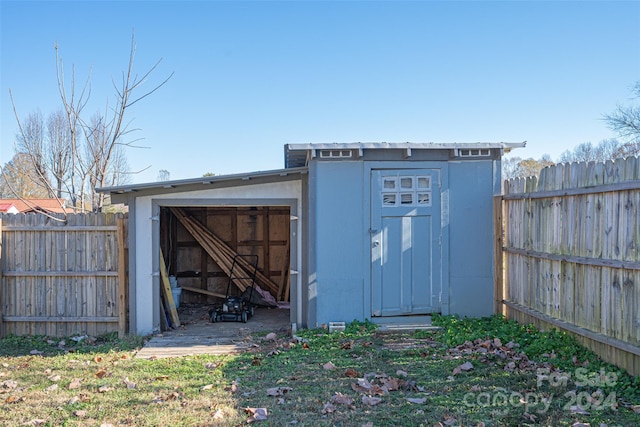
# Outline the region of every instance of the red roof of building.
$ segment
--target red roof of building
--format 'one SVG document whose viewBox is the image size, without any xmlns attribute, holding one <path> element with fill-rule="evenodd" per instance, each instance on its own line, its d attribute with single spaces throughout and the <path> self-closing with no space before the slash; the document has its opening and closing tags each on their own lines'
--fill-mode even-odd
<svg viewBox="0 0 640 427">
<path fill-rule="evenodd" d="M 25 200 L 17 199 L 0 199 L 0 206 L 7 205 L 12 205 L 16 207 L 20 213 L 36 212 L 61 213 L 65 213 L 71 211 L 66 205 L 66 199 L 23 199 Z M 5 211 L 0 208 L 0 212 L 7 212 Z"/>
<path fill-rule="evenodd" d="M 5 213 L 12 209 L 10 208 L 15 208 L 15 206 L 11 203 L 0 203 L 0 212 Z"/>
</svg>

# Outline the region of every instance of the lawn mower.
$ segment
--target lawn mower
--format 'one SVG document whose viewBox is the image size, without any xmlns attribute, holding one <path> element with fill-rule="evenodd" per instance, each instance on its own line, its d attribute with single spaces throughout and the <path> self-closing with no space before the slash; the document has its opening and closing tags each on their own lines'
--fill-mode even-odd
<svg viewBox="0 0 640 427">
<path fill-rule="evenodd" d="M 258 260 L 258 255 L 235 255 L 230 272 L 226 295 L 224 302 L 216 308 L 209 311 L 210 321 L 214 323 L 221 321 L 239 321 L 246 323 L 250 317 L 254 316 L 254 307 L 250 302 L 252 298 L 255 285 L 255 278 L 257 270 Z M 241 283 L 248 285 L 242 296 L 231 295 L 231 286 L 233 282 Z"/>
</svg>

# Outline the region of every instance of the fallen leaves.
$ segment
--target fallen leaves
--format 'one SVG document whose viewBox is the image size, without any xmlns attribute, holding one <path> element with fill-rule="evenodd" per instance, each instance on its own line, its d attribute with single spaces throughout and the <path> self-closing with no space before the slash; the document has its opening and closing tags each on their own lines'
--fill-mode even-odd
<svg viewBox="0 0 640 427">
<path fill-rule="evenodd" d="M 355 370 L 356 369 L 350 368 L 346 370 L 345 370 L 344 374 L 346 377 L 353 378 L 359 377 L 361 375 Z"/>
<path fill-rule="evenodd" d="M 0 383 L 0 394 L 9 392 L 16 388 L 19 384 L 15 381 L 13 380 L 6 380 Z"/>
<path fill-rule="evenodd" d="M 332 395 L 331 402 L 332 404 L 345 405 L 349 407 L 353 407 L 353 399 L 339 392 L 337 392 L 333 397 Z"/>
<path fill-rule="evenodd" d="M 45 389 L 46 392 L 49 392 L 57 390 L 59 388 L 58 384 L 52 384 L 52 385 L 46 388 Z"/>
<path fill-rule="evenodd" d="M 137 384 L 135 382 L 131 381 L 130 381 L 128 377 L 126 377 L 123 379 L 123 383 L 126 385 L 127 389 L 135 389 L 137 388 Z"/>
<path fill-rule="evenodd" d="M 12 395 L 13 396 L 9 396 L 5 399 L 5 403 L 11 404 L 20 402 L 24 400 L 24 398 L 25 397 Z"/>
<path fill-rule="evenodd" d="M 473 369 L 474 368 L 472 363 L 467 361 L 467 362 L 464 363 L 454 368 L 453 373 L 454 376 L 459 374 L 464 371 L 469 371 Z"/>
<path fill-rule="evenodd" d="M 293 390 L 291 387 L 274 387 L 266 389 L 266 392 L 268 396 L 279 397 L 283 396 L 287 393 Z"/>
<path fill-rule="evenodd" d="M 54 374 L 53 374 L 48 377 L 48 378 L 50 381 L 55 382 L 59 381 L 61 379 L 60 375 Z"/>
<path fill-rule="evenodd" d="M 82 383 L 82 379 L 76 378 L 72 380 L 68 386 L 68 389 L 75 389 L 80 388 Z"/>
<path fill-rule="evenodd" d="M 251 422 L 266 420 L 268 415 L 268 412 L 266 408 L 251 408 L 247 407 L 249 408 L 245 408 L 245 412 L 251 415 L 250 416 L 247 420 L 247 423 L 253 423 Z"/>
<path fill-rule="evenodd" d="M 338 368 L 330 361 L 322 365 L 323 369 L 326 370 L 333 370 Z"/>
<path fill-rule="evenodd" d="M 382 402 L 382 400 L 381 398 L 364 395 L 363 395 L 361 400 L 365 405 L 374 406 Z"/>
</svg>

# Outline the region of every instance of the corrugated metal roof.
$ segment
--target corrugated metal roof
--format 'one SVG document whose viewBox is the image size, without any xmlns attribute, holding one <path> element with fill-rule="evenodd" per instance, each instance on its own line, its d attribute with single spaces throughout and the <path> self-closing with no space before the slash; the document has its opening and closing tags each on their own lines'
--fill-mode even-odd
<svg viewBox="0 0 640 427">
<path fill-rule="evenodd" d="M 235 174 L 212 176 L 206 176 L 197 178 L 168 181 L 161 181 L 137 184 L 118 186 L 97 188 L 96 191 L 104 193 L 121 194 L 140 191 L 167 188 L 165 189 L 187 186 L 201 185 L 205 186 L 220 182 L 231 181 L 249 181 L 254 179 L 293 175 L 296 174 L 305 174 L 309 170 L 305 167 L 293 168 Z"/>
<path fill-rule="evenodd" d="M 500 142 L 496 143 L 488 142 L 464 143 L 418 143 L 404 142 L 400 143 L 378 142 L 334 143 L 312 143 L 290 144 L 285 145 L 285 167 L 292 168 L 306 166 L 309 153 L 313 156 L 316 150 L 357 150 L 361 151 L 368 150 L 385 150 L 390 149 L 399 150 L 421 150 L 482 149 L 500 149 L 507 153 L 515 148 L 526 147 L 526 140 L 525 142 L 513 143 Z"/>
</svg>

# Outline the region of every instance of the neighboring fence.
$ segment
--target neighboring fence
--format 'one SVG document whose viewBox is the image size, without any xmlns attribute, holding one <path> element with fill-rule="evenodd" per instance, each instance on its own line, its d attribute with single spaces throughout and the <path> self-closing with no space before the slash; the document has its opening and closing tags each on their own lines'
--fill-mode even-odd
<svg viewBox="0 0 640 427">
<path fill-rule="evenodd" d="M 68 214 L 65 221 L 57 221 L 43 214 L 0 215 L 0 338 L 9 335 L 27 335 L 70 336 L 78 334 L 95 336 L 117 331 L 121 336 L 126 332 L 127 312 L 126 244 L 127 220 L 122 214 Z"/>
<path fill-rule="evenodd" d="M 496 213 L 496 272 L 503 271 L 504 275 L 496 274 L 496 311 L 524 323 L 533 323 L 543 329 L 560 328 L 576 334 L 581 342 L 603 358 L 635 375 L 640 375 L 640 159 L 628 158 L 611 162 L 562 164 L 543 169 L 539 178 L 518 179 L 505 182 L 504 196 L 497 196 L 494 204 Z"/>
</svg>

